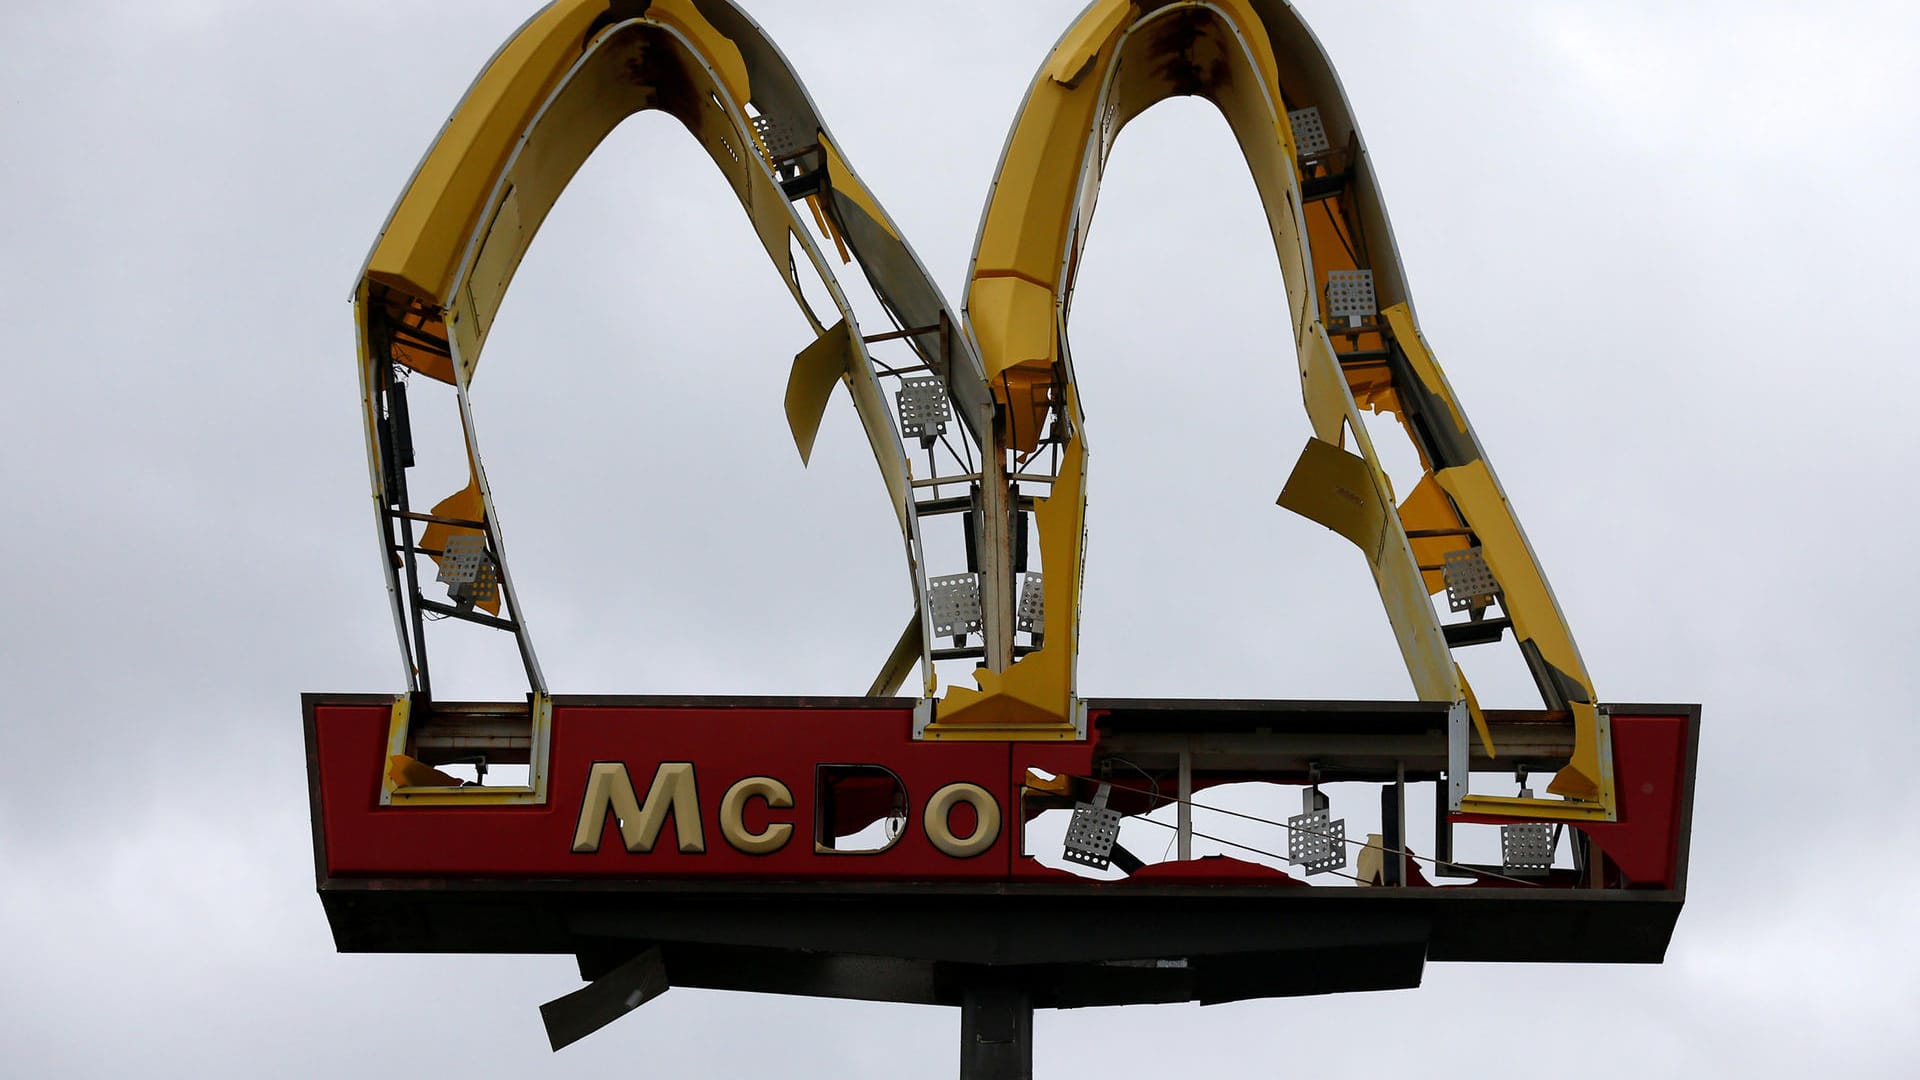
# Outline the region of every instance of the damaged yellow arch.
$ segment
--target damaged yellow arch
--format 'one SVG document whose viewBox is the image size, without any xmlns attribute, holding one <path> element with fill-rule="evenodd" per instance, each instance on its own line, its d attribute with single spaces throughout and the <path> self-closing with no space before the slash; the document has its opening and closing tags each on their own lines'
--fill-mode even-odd
<svg viewBox="0 0 1920 1080">
<path fill-rule="evenodd" d="M 477 449 L 468 395 L 491 325 L 522 258 L 555 202 L 599 143 L 626 117 L 649 108 L 669 112 L 700 142 L 734 194 L 816 336 L 797 356 L 786 409 L 803 462 L 834 385 L 848 385 L 901 527 L 919 621 L 924 624 L 926 588 L 910 465 L 852 309 L 807 225 L 810 219 L 845 261 L 857 261 L 891 317 L 910 326 L 959 325 L 923 267 L 834 145 L 800 83 L 772 43 L 744 13 L 725 0 L 555 0 L 522 26 L 482 70 L 411 179 L 368 258 L 355 294 L 369 460 L 396 626 L 408 663 L 410 692 L 430 696 L 422 615 L 455 615 L 514 633 L 535 693 L 546 692 L 508 571 L 486 475 Z M 392 377 L 398 367 L 453 386 L 458 397 L 470 470 L 467 486 L 420 514 L 407 501 L 404 388 Z M 960 334 L 906 342 L 947 385 L 969 430 L 984 425 L 988 403 L 970 342 Z M 464 591 L 462 603 L 448 606 L 422 597 L 412 556 L 427 556 Z M 815 312 L 800 287 L 801 262 L 821 276 L 837 312 Z M 934 673 L 923 631 L 916 651 L 928 693 Z"/>
<path fill-rule="evenodd" d="M 1283 0 L 1096 0 L 1071 27 L 1037 73 L 1008 139 L 976 243 L 962 314 L 957 315 L 836 146 L 779 50 L 730 0 L 555 0 L 520 29 L 484 69 L 405 188 L 354 289 L 369 462 L 397 633 L 408 661 L 409 692 L 430 700 L 423 617 L 457 616 L 513 633 L 538 700 L 547 693 L 512 585 L 467 399 L 493 318 L 524 254 L 555 201 L 602 139 L 629 114 L 655 108 L 676 116 L 713 159 L 815 333 L 794 359 L 784 404 L 803 461 L 836 385 L 847 385 L 897 514 L 914 594 L 914 614 L 869 693 L 885 694 L 921 669 L 919 734 L 927 738 L 1074 739 L 1086 734 L 1075 687 L 1088 445 L 1065 327 L 1075 276 L 1112 142 L 1131 119 L 1168 96 L 1201 95 L 1221 109 L 1254 177 L 1282 274 L 1312 437 L 1279 502 L 1339 532 L 1363 551 L 1419 697 L 1454 703 L 1497 751 L 1451 650 L 1513 636 L 1548 705 L 1573 717 L 1575 753 L 1548 788 L 1562 800 L 1463 799 L 1460 810 L 1580 819 L 1613 817 L 1610 743 L 1588 677 L 1552 593 L 1459 404 L 1419 332 L 1373 171 L 1329 62 Z M 410 452 L 402 369 L 453 386 L 461 410 L 470 483 L 423 514 L 412 509 L 404 480 Z M 1398 500 L 1381 468 L 1360 410 L 1396 414 L 1425 467 L 1419 483 Z M 967 573 L 929 579 L 921 541 L 921 514 L 968 520 Z M 865 335 L 807 222 L 872 285 L 894 329 Z M 978 660 L 978 689 L 955 688 L 935 703 L 934 660 Z M 799 285 L 801 261 L 822 277 L 838 313 L 812 310 Z M 414 557 L 432 558 L 455 604 L 423 597 Z M 914 361 L 896 368 L 873 359 L 867 346 L 886 339 L 914 350 Z M 1441 626 L 1430 597 L 1443 589 L 1470 621 Z M 1038 523 L 1041 572 L 1025 565 L 1025 514 Z M 902 436 L 920 439 L 930 475 L 915 476 Z M 943 472 L 932 462 L 936 440 L 965 468 Z M 901 381 L 892 413 L 880 374 Z M 960 450 L 947 441 L 947 419 L 958 422 Z"/>
<path fill-rule="evenodd" d="M 965 308 L 1002 421 L 993 431 L 1004 484 L 1043 448 L 1057 449 L 1064 461 L 1038 505 L 1047 623 L 1044 648 L 979 673 L 979 690 L 951 689 L 928 730 L 939 737 L 1058 737 L 1073 730 L 1086 445 L 1065 327 L 1077 266 L 1112 141 L 1129 120 L 1168 96 L 1200 95 L 1221 109 L 1252 171 L 1285 281 L 1303 394 L 1314 433 L 1279 502 L 1342 533 L 1364 552 L 1419 697 L 1459 703 L 1493 752 L 1486 725 L 1450 649 L 1511 629 L 1548 705 L 1572 713 L 1576 751 L 1548 788 L 1565 799 L 1527 801 L 1469 796 L 1467 810 L 1579 819 L 1612 817 L 1611 753 L 1588 677 L 1544 576 L 1463 413 L 1418 331 L 1377 183 L 1331 65 L 1293 9 L 1279 0 L 1095 0 L 1074 23 L 1039 69 L 1009 136 L 977 240 Z M 1398 414 L 1427 472 L 1404 501 L 1396 500 L 1362 420 L 1362 407 Z M 1475 606 L 1465 630 L 1440 625 L 1429 596 L 1447 587 L 1446 555 L 1464 550 L 1483 565 L 1498 586 Z M 1498 600 L 1506 620 L 1482 621 L 1489 597 Z"/>
</svg>

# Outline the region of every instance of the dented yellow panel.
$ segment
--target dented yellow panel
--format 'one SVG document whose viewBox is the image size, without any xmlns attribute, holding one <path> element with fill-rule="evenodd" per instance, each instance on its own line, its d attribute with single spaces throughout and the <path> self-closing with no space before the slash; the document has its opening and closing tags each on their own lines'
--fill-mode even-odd
<svg viewBox="0 0 1920 1080">
<path fill-rule="evenodd" d="M 872 195 L 853 173 L 829 138 L 822 134 L 819 140 L 824 154 L 830 183 L 834 191 L 849 198 L 858 206 L 880 227 L 895 239 L 900 239 L 890 219 Z"/>
<path fill-rule="evenodd" d="M 1309 439 L 1277 503 L 1338 533 L 1359 547 L 1372 563 L 1382 552 L 1387 515 L 1366 460 L 1319 438 Z"/>
<path fill-rule="evenodd" d="M 791 432 L 803 463 L 810 461 L 813 446 L 833 389 L 848 377 L 854 357 L 846 322 L 842 319 L 794 358 L 785 398 L 785 410 Z"/>
</svg>

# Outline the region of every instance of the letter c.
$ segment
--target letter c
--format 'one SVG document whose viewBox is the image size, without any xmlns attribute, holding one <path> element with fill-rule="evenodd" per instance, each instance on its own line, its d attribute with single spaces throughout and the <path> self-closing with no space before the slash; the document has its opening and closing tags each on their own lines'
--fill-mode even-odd
<svg viewBox="0 0 1920 1080">
<path fill-rule="evenodd" d="M 787 844 L 793 831 L 792 823 L 772 822 L 760 833 L 749 832 L 744 823 L 744 811 L 748 800 L 757 797 L 762 798 L 771 809 L 788 809 L 794 805 L 790 789 L 777 779 L 764 776 L 751 776 L 738 781 L 729 788 L 722 799 L 719 812 L 719 823 L 724 838 L 736 850 L 751 855 L 764 855 L 779 851 Z"/>
</svg>

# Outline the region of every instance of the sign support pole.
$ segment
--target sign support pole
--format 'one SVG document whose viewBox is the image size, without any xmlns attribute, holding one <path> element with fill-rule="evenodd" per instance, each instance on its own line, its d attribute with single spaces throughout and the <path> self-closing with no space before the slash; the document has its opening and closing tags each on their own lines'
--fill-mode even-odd
<svg viewBox="0 0 1920 1080">
<path fill-rule="evenodd" d="M 1014 978 L 987 979 L 971 984 L 965 990 L 962 1003 L 960 1080 L 1032 1080 L 1032 1036 L 1033 1008 L 1031 994 Z"/>
</svg>

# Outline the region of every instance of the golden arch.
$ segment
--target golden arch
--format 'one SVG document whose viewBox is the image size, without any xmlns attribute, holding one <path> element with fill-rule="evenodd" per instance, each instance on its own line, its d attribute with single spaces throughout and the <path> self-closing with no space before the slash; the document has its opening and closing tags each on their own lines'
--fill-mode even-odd
<svg viewBox="0 0 1920 1080">
<path fill-rule="evenodd" d="M 1419 334 L 1377 183 L 1331 65 L 1298 16 L 1281 0 L 1177 0 L 1155 3 L 1097 0 L 1075 22 L 1036 74 L 1007 143 L 977 241 L 965 304 L 992 390 L 1008 421 L 996 430 L 996 450 L 1018 461 L 1051 433 L 1066 457 L 1039 510 L 1047 610 L 1067 613 L 1062 625 L 1049 624 L 1045 648 L 980 677 L 981 691 L 952 690 L 941 704 L 939 727 L 1065 717 L 1073 705 L 1087 448 L 1065 327 L 1077 265 L 1112 140 L 1132 117 L 1171 95 L 1198 95 L 1220 107 L 1254 175 L 1285 280 L 1305 403 L 1314 433 L 1279 502 L 1344 534 L 1364 551 L 1419 696 L 1462 703 L 1487 741 L 1486 724 L 1450 652 L 1455 643 L 1511 628 L 1549 707 L 1571 710 L 1577 731 L 1574 758 L 1549 787 L 1570 800 L 1532 800 L 1528 813 L 1602 819 L 1614 813 L 1610 755 L 1588 676 L 1547 581 L 1460 406 Z M 1445 587 L 1444 557 L 1468 550 L 1493 578 L 1508 626 L 1442 628 L 1428 598 Z M 1399 415 L 1426 471 L 1414 490 L 1397 502 L 1359 415 L 1362 406 Z M 1369 273 L 1372 301 L 1337 323 L 1322 303 L 1337 274 L 1345 286 L 1357 270 Z M 1468 797 L 1469 809 L 1515 811 L 1518 800 Z"/>
<path fill-rule="evenodd" d="M 542 221 L 588 156 L 622 119 L 647 108 L 668 111 L 700 142 L 727 182 L 817 336 L 797 357 L 787 396 L 788 419 L 804 461 L 834 386 L 848 385 L 897 514 L 915 592 L 916 616 L 895 655 L 921 664 L 925 694 L 933 690 L 926 577 L 911 469 L 852 308 L 803 218 L 807 212 L 847 261 L 857 260 L 892 318 L 915 331 L 897 334 L 948 387 L 967 438 L 987 425 L 990 406 L 971 343 L 913 252 L 839 152 L 797 78 L 765 35 L 732 4 L 686 0 L 556 0 L 524 25 L 485 67 L 414 174 L 367 261 L 355 297 L 360 330 L 362 387 L 377 518 L 388 561 L 389 590 L 412 692 L 430 695 L 423 614 L 454 615 L 513 632 L 535 693 L 546 689 L 513 587 L 468 404 L 468 393 L 494 314 Z M 470 484 L 422 514 L 409 506 L 404 477 L 404 395 L 390 377 L 395 365 L 455 386 L 470 465 Z M 446 577 L 454 551 L 465 546 L 466 572 L 488 577 L 452 606 L 422 597 L 412 555 L 430 555 Z M 815 312 L 800 288 L 796 255 L 823 280 L 838 314 Z"/>
<path fill-rule="evenodd" d="M 897 512 L 915 591 L 915 615 L 870 692 L 887 693 L 920 664 L 922 738 L 1069 739 L 1085 735 L 1075 685 L 1087 443 L 1065 328 L 1079 258 L 1112 141 L 1131 118 L 1170 95 L 1200 95 L 1220 107 L 1253 172 L 1283 273 L 1307 412 L 1314 432 L 1279 502 L 1345 535 L 1364 551 L 1419 696 L 1449 702 L 1488 732 L 1450 650 L 1512 632 L 1548 705 L 1571 712 L 1577 736 L 1572 760 L 1549 787 L 1566 801 L 1461 797 L 1457 809 L 1577 819 L 1613 817 L 1610 741 L 1572 635 L 1471 428 L 1419 332 L 1374 173 L 1328 59 L 1282 0 L 1096 0 L 1071 27 L 1037 73 L 1008 139 L 976 243 L 963 313 L 956 318 L 902 237 L 841 156 L 793 73 L 761 30 L 728 0 L 556 0 L 527 23 L 486 66 L 413 178 L 371 254 L 355 295 L 372 479 L 392 598 L 413 692 L 428 695 L 421 611 L 453 612 L 421 597 L 411 555 L 430 554 L 446 569 L 454 540 L 479 538 L 498 582 L 476 582 L 465 616 L 513 631 L 537 695 L 546 692 L 513 592 L 466 399 L 491 318 L 543 216 L 602 137 L 625 116 L 648 107 L 671 111 L 709 151 L 817 333 L 795 361 L 787 412 L 804 459 L 833 385 L 848 384 Z M 920 535 L 924 503 L 867 348 L 882 337 L 904 339 L 945 389 L 964 438 L 980 451 L 974 490 L 979 685 L 933 700 L 936 623 Z M 473 481 L 424 515 L 407 506 L 390 374 L 395 364 L 456 387 Z M 865 337 L 797 207 L 804 201 L 845 259 L 857 260 L 900 330 Z M 1396 500 L 1360 417 L 1362 407 L 1399 415 L 1426 471 L 1412 492 Z M 1461 554 L 1488 583 L 1463 592 L 1473 622 L 1441 627 L 1429 596 L 1448 586 L 1446 557 Z M 841 319 L 830 327 L 805 303 L 792 257 L 798 250 L 827 284 Z M 1030 504 L 1044 573 L 1021 573 L 1015 524 Z M 1496 597 L 1504 618 L 1481 618 Z"/>
</svg>

